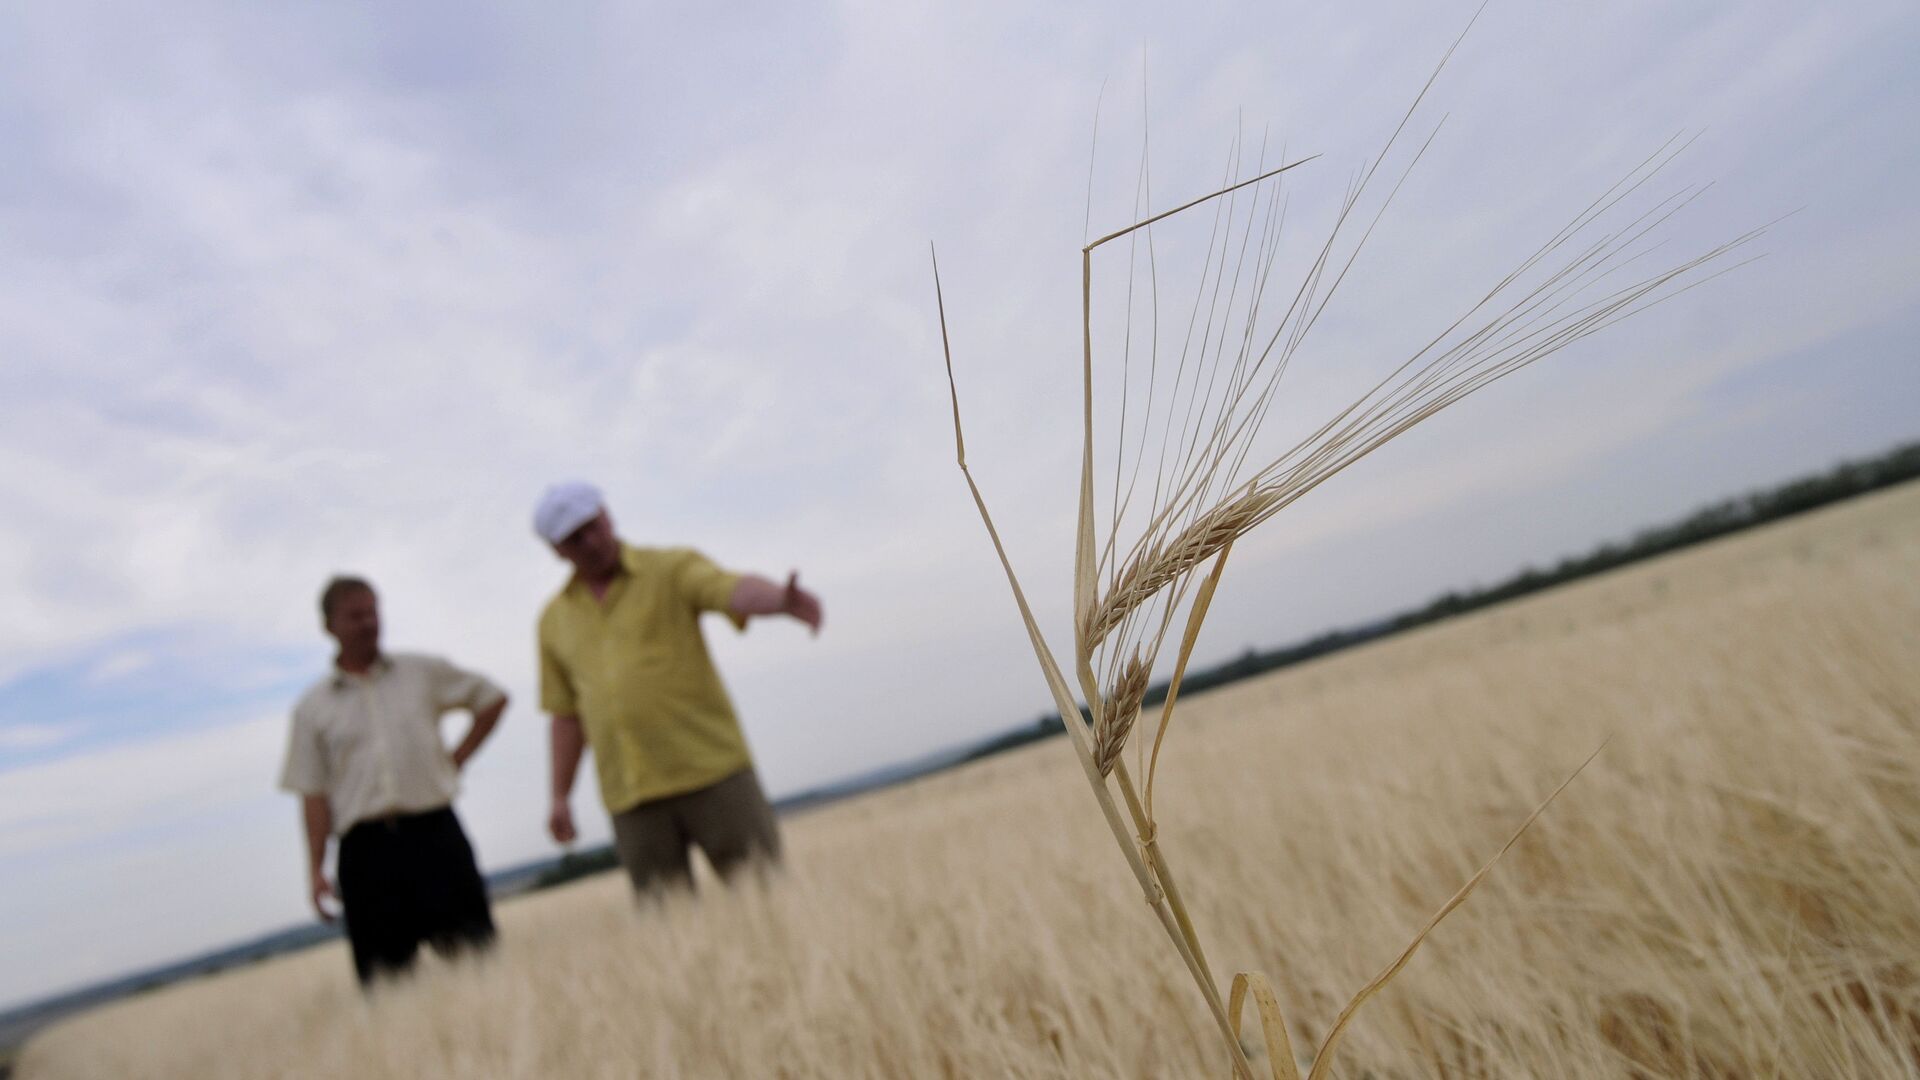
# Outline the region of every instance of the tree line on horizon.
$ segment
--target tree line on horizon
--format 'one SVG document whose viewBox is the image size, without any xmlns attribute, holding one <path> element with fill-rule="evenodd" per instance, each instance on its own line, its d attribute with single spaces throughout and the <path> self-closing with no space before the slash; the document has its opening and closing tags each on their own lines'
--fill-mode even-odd
<svg viewBox="0 0 1920 1080">
<path fill-rule="evenodd" d="M 1677 522 L 1643 529 L 1624 541 L 1609 541 L 1585 554 L 1566 557 L 1546 569 L 1527 565 L 1511 577 L 1488 586 L 1447 591 L 1418 608 L 1365 625 L 1327 631 L 1305 641 L 1265 651 L 1249 647 L 1241 656 L 1207 669 L 1189 671 L 1183 679 L 1182 693 L 1196 692 L 1310 660 L 1349 647 L 1490 606 L 1864 494 L 1920 477 L 1920 441 L 1911 441 L 1871 458 L 1841 462 L 1833 468 L 1703 506 Z M 1030 724 L 989 741 L 972 750 L 963 760 L 975 760 L 1065 732 L 1059 713 L 1048 713 Z M 1161 681 L 1150 686 L 1142 705 L 1158 704 L 1166 698 L 1167 684 Z"/>
</svg>

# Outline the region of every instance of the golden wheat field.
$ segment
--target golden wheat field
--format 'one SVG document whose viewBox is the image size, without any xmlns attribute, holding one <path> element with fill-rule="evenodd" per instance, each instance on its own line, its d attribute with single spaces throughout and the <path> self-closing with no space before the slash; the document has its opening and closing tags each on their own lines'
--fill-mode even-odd
<svg viewBox="0 0 1920 1080">
<path fill-rule="evenodd" d="M 1272 976 L 1298 1047 L 1313 1047 L 1339 1008 L 1599 742 L 1612 741 L 1385 991 L 1366 1005 L 1337 1055 L 1337 1077 L 1920 1077 L 1920 486 L 1914 484 L 1191 699 L 1162 770 L 1164 837 L 1181 856 L 1189 902 L 1217 966 Z M 477 965 L 427 966 L 419 978 L 362 999 L 338 945 L 120 1003 L 46 1031 L 26 1048 L 19 1069 L 30 1080 L 75 1077 L 1197 1077 L 1228 1072 L 1210 1017 L 1114 851 L 1068 746 L 1058 740 L 789 821 L 790 871 L 776 884 L 636 912 L 614 874 L 500 906 L 503 948 Z"/>
</svg>

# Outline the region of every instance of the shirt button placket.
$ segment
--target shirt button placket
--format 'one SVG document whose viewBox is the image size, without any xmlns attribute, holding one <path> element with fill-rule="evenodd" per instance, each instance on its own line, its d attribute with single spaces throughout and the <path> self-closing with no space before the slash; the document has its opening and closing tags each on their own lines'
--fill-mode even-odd
<svg viewBox="0 0 1920 1080">
<path fill-rule="evenodd" d="M 374 732 L 381 772 L 383 809 L 389 812 L 397 808 L 397 786 L 394 773 L 394 766 L 383 713 L 380 709 L 376 683 L 377 672 L 366 684 L 369 717 Z"/>
</svg>

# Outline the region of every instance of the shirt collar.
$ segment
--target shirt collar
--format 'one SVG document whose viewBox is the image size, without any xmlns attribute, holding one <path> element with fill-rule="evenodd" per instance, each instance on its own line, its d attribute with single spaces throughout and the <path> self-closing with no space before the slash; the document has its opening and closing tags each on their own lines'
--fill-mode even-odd
<svg viewBox="0 0 1920 1080">
<path fill-rule="evenodd" d="M 344 671 L 338 667 L 337 661 L 330 674 L 330 681 L 333 688 L 337 690 L 345 688 L 351 679 L 364 676 L 358 676 Z M 392 668 L 392 662 L 388 655 L 383 652 L 373 662 L 368 669 L 367 676 L 383 674 Z"/>
<path fill-rule="evenodd" d="M 642 558 L 641 552 L 636 548 L 621 542 L 620 547 L 620 571 L 609 584 L 609 591 L 618 587 L 622 579 L 636 575 L 639 571 Z M 571 594 L 592 599 L 592 595 L 577 571 L 569 579 L 564 591 Z"/>
</svg>

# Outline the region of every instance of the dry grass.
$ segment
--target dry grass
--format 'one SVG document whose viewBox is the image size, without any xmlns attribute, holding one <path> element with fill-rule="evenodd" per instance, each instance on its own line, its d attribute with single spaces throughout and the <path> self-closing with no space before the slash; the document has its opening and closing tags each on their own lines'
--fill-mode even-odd
<svg viewBox="0 0 1920 1080">
<path fill-rule="evenodd" d="M 1920 1077 L 1920 486 L 1901 489 L 1186 701 L 1187 738 L 1168 742 L 1161 768 L 1163 834 L 1189 856 L 1188 901 L 1213 950 L 1271 973 L 1301 1049 L 1543 796 L 1606 732 L 1615 740 L 1350 1030 L 1333 1071 L 1343 1077 Z M 337 946 L 132 1000 L 58 1026 L 27 1047 L 22 1077 L 185 1076 L 1193 1077 L 1221 1059 L 1212 1022 L 1116 859 L 1068 749 L 1053 742 L 791 822 L 792 873 L 776 886 L 635 915 L 613 876 L 502 906 L 503 950 L 473 969 L 438 968 L 366 1002 L 353 992 L 344 950 Z"/>
</svg>

